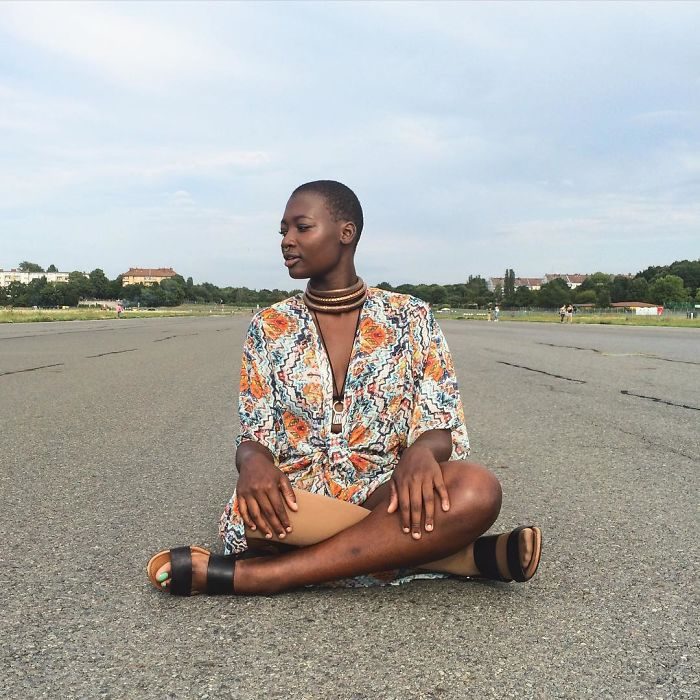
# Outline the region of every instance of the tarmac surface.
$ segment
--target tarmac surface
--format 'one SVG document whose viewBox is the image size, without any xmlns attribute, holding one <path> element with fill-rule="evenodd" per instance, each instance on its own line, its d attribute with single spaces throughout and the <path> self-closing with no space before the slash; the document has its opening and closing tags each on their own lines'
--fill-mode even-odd
<svg viewBox="0 0 700 700">
<path fill-rule="evenodd" d="M 273 597 L 176 599 L 153 590 L 145 576 L 145 561 L 159 548 L 194 543 L 219 549 L 217 519 L 234 486 L 233 445 L 240 350 L 249 316 L 0 325 L 0 585 L 0 696 L 4 698 L 331 698 L 335 700 L 483 698 L 698 698 L 698 494 L 700 442 L 700 332 L 692 329 L 444 321 L 443 325 L 456 362 L 475 458 L 495 471 L 504 487 L 504 506 L 495 531 L 531 522 L 544 528 L 544 554 L 538 575 L 526 585 L 437 580 L 374 589 L 307 589 Z"/>
</svg>

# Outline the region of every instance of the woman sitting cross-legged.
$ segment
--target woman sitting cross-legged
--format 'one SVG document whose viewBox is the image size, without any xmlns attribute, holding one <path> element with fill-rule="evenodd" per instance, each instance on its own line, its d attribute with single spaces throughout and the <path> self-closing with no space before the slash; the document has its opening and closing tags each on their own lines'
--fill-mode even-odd
<svg viewBox="0 0 700 700">
<path fill-rule="evenodd" d="M 483 467 L 468 461 L 469 445 L 455 374 L 446 341 L 427 304 L 413 297 L 367 287 L 355 272 L 354 254 L 363 226 L 363 212 L 356 196 L 348 187 L 333 181 L 316 181 L 298 187 L 288 201 L 281 224 L 281 250 L 291 278 L 309 280 L 306 292 L 260 311 L 250 325 L 243 352 L 239 409 L 241 428 L 235 457 L 240 479 L 219 525 L 227 554 L 220 556 L 194 546 L 161 551 L 148 562 L 148 576 L 155 586 L 183 596 L 195 593 L 267 594 L 343 579 L 385 582 L 406 574 L 406 570 L 503 580 L 529 581 L 539 565 L 542 537 L 538 527 L 528 526 L 498 535 L 482 536 L 496 520 L 501 506 L 501 488 L 496 478 Z"/>
</svg>

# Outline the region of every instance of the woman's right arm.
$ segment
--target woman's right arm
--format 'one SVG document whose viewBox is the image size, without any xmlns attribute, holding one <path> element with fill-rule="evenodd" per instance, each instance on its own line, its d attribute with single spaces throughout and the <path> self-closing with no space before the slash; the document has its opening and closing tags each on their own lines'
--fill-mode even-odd
<svg viewBox="0 0 700 700">
<path fill-rule="evenodd" d="M 252 530 L 258 530 L 269 540 L 274 534 L 282 539 L 292 530 L 288 514 L 287 507 L 295 512 L 298 508 L 292 487 L 287 477 L 276 465 L 272 453 L 260 443 L 248 440 L 241 443 L 236 452 L 236 466 L 239 472 L 239 477 L 236 489 L 240 513 L 247 527 Z"/>
<path fill-rule="evenodd" d="M 297 506 L 291 485 L 286 475 L 276 466 L 277 436 L 275 423 L 273 373 L 264 330 L 264 319 L 261 313 L 252 320 L 244 343 L 240 377 L 239 404 L 240 433 L 237 440 L 236 463 L 239 475 L 236 491 L 240 513 L 247 527 L 270 538 L 275 534 L 283 538 L 291 529 L 287 509 L 296 510 Z"/>
</svg>

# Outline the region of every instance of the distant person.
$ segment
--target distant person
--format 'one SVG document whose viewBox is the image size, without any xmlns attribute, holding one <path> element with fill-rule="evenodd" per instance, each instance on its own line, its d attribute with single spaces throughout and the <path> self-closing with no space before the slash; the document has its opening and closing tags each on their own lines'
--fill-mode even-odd
<svg viewBox="0 0 700 700">
<path fill-rule="evenodd" d="M 498 305 L 497 304 L 494 308 L 494 322 L 498 322 L 499 320 L 500 313 L 500 309 Z"/>
<path fill-rule="evenodd" d="M 116 307 L 116 312 L 117 318 L 121 318 L 124 308 L 122 305 L 118 303 Z"/>
<path fill-rule="evenodd" d="M 315 181 L 296 188 L 287 203 L 281 223 L 281 254 L 292 279 L 309 279 L 306 291 L 266 308 L 252 318 L 243 350 L 239 404 L 240 431 L 235 463 L 241 476 L 219 523 L 226 553 L 223 557 L 196 546 L 163 550 L 150 559 L 147 569 L 152 585 L 182 596 L 200 592 L 246 595 L 269 594 L 352 577 L 357 583 L 386 583 L 419 568 L 438 576 L 445 573 L 489 579 L 527 581 L 535 574 L 541 557 L 541 530 L 530 525 L 497 535 L 481 536 L 495 522 L 501 507 L 501 487 L 495 476 L 483 467 L 468 461 L 469 447 L 462 406 L 449 348 L 428 304 L 414 297 L 368 287 L 355 273 L 355 250 L 363 228 L 363 212 L 357 197 L 346 185 L 333 181 Z M 274 543 L 286 544 L 289 551 L 277 553 Z M 259 556 L 240 557 L 248 549 Z"/>
<path fill-rule="evenodd" d="M 560 319 L 560 323 L 563 323 L 565 319 L 566 315 L 566 305 L 563 304 L 560 308 L 559 311 Z"/>
<path fill-rule="evenodd" d="M 573 305 L 569 303 L 566 307 L 565 313 L 568 324 L 573 322 L 573 316 L 574 310 Z"/>
</svg>

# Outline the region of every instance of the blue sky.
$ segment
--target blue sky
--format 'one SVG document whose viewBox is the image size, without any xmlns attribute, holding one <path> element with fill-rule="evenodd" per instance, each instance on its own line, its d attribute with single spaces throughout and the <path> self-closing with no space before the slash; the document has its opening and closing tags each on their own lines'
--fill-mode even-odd
<svg viewBox="0 0 700 700">
<path fill-rule="evenodd" d="M 0 268 L 11 268 L 25 259 L 69 270 L 102 267 L 111 278 L 132 266 L 171 267 L 186 277 L 232 286 L 293 288 L 279 255 L 279 220 L 291 189 L 309 179 L 339 179 L 354 188 L 364 205 L 366 226 L 358 252 L 358 271 L 369 282 L 463 282 L 469 274 L 501 275 L 507 266 L 523 277 L 551 272 L 635 272 L 648 266 L 700 255 L 700 4 L 696 3 L 281 3 L 23 3 L 0 2 Z"/>
</svg>

